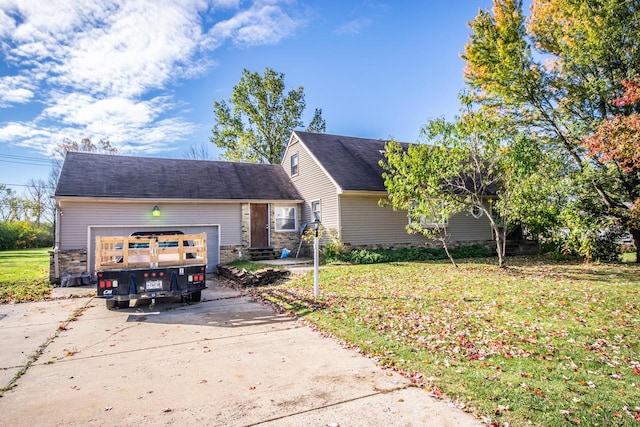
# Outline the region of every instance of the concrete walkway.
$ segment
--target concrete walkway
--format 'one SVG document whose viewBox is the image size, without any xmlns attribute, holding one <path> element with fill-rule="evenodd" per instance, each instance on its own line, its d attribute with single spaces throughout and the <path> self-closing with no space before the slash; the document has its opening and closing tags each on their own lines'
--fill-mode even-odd
<svg viewBox="0 0 640 427">
<path fill-rule="evenodd" d="M 152 309 L 143 305 L 115 311 L 106 310 L 104 301 L 85 296 L 28 304 L 0 305 L 0 378 L 2 387 L 10 386 L 0 399 L 0 425 L 23 426 L 147 425 L 261 426 L 475 426 L 482 425 L 470 415 L 410 385 L 407 379 L 393 372 L 382 370 L 373 361 L 342 347 L 332 339 L 324 338 L 295 319 L 281 315 L 213 279 L 198 304 L 159 303 Z M 64 297 L 68 293 L 92 293 L 92 289 L 58 288 L 55 295 Z"/>
</svg>

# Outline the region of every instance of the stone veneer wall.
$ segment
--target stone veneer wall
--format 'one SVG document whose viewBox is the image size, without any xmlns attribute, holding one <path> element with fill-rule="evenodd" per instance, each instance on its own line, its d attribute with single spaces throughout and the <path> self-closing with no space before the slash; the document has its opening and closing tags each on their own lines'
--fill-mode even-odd
<svg viewBox="0 0 640 427">
<path fill-rule="evenodd" d="M 271 246 L 279 253 L 281 253 L 282 249 L 286 248 L 291 251 L 291 255 L 295 256 L 300 240 L 300 236 L 298 230 L 291 232 L 282 232 L 276 231 L 275 218 L 275 206 L 270 203 L 270 240 Z M 299 204 L 297 207 L 297 216 L 296 223 L 299 223 L 300 213 L 301 208 Z"/>
<path fill-rule="evenodd" d="M 72 274 L 88 272 L 87 263 L 87 249 L 74 249 L 72 250 L 62 250 L 58 251 L 59 269 L 60 277 L 56 278 L 55 275 L 55 264 L 54 251 L 49 251 L 50 257 L 50 275 L 49 279 L 50 283 L 59 283 L 63 274 L 66 273 Z"/>
<path fill-rule="evenodd" d="M 300 237 L 298 231 L 290 232 L 279 232 L 275 231 L 275 213 L 274 204 L 269 204 L 270 214 L 270 240 L 271 246 L 279 253 L 284 247 L 295 253 L 299 245 Z M 242 247 L 234 247 L 228 246 L 232 249 L 223 256 L 223 248 L 221 248 L 221 263 L 244 258 L 244 254 L 242 248 L 251 248 L 250 233 L 250 203 L 244 203 L 241 208 L 242 224 Z M 298 216 L 300 216 L 300 207 L 298 207 Z"/>
<path fill-rule="evenodd" d="M 244 203 L 241 208 L 241 215 L 242 223 L 241 227 L 242 233 L 242 247 L 246 248 L 250 247 L 250 203 Z"/>
<path fill-rule="evenodd" d="M 243 246 L 238 246 L 231 245 L 227 246 L 220 246 L 220 264 L 224 264 L 233 261 L 238 260 L 245 259 L 245 254 L 243 250 Z"/>
</svg>

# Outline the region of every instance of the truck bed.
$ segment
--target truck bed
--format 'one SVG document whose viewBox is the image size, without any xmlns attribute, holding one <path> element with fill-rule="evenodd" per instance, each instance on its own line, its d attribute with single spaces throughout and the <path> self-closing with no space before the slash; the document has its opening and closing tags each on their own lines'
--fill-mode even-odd
<svg viewBox="0 0 640 427">
<path fill-rule="evenodd" d="M 126 269 L 171 267 L 178 266 L 207 265 L 206 233 L 194 234 L 169 235 L 161 236 L 96 236 L 96 246 L 95 271 Z"/>
</svg>

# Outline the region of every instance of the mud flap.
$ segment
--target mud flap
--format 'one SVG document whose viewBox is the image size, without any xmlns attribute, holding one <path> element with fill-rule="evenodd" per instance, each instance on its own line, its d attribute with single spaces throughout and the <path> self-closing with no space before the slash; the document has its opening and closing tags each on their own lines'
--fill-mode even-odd
<svg viewBox="0 0 640 427">
<path fill-rule="evenodd" d="M 176 292 L 178 291 L 178 283 L 177 272 L 175 271 L 173 271 L 171 277 L 171 291 Z"/>
<path fill-rule="evenodd" d="M 135 274 L 131 274 L 129 278 L 129 293 L 130 295 L 138 293 L 137 292 L 135 278 Z"/>
</svg>

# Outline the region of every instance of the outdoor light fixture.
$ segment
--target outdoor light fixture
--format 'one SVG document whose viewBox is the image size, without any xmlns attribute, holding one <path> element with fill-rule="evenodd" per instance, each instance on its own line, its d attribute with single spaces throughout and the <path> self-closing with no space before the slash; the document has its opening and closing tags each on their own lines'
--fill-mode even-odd
<svg viewBox="0 0 640 427">
<path fill-rule="evenodd" d="M 315 234 L 314 235 L 314 298 L 317 298 L 319 291 L 319 256 L 318 233 L 321 222 L 319 217 L 317 213 L 314 213 L 314 220 L 311 224 L 313 228 Z"/>
<path fill-rule="evenodd" d="M 157 217 L 159 217 L 161 215 L 161 211 L 159 207 L 156 205 L 155 205 L 152 210 L 152 216 Z"/>
<path fill-rule="evenodd" d="M 314 213 L 314 220 L 311 224 L 315 233 L 315 236 L 317 239 L 318 235 L 319 227 L 321 223 L 317 213 Z"/>
</svg>

